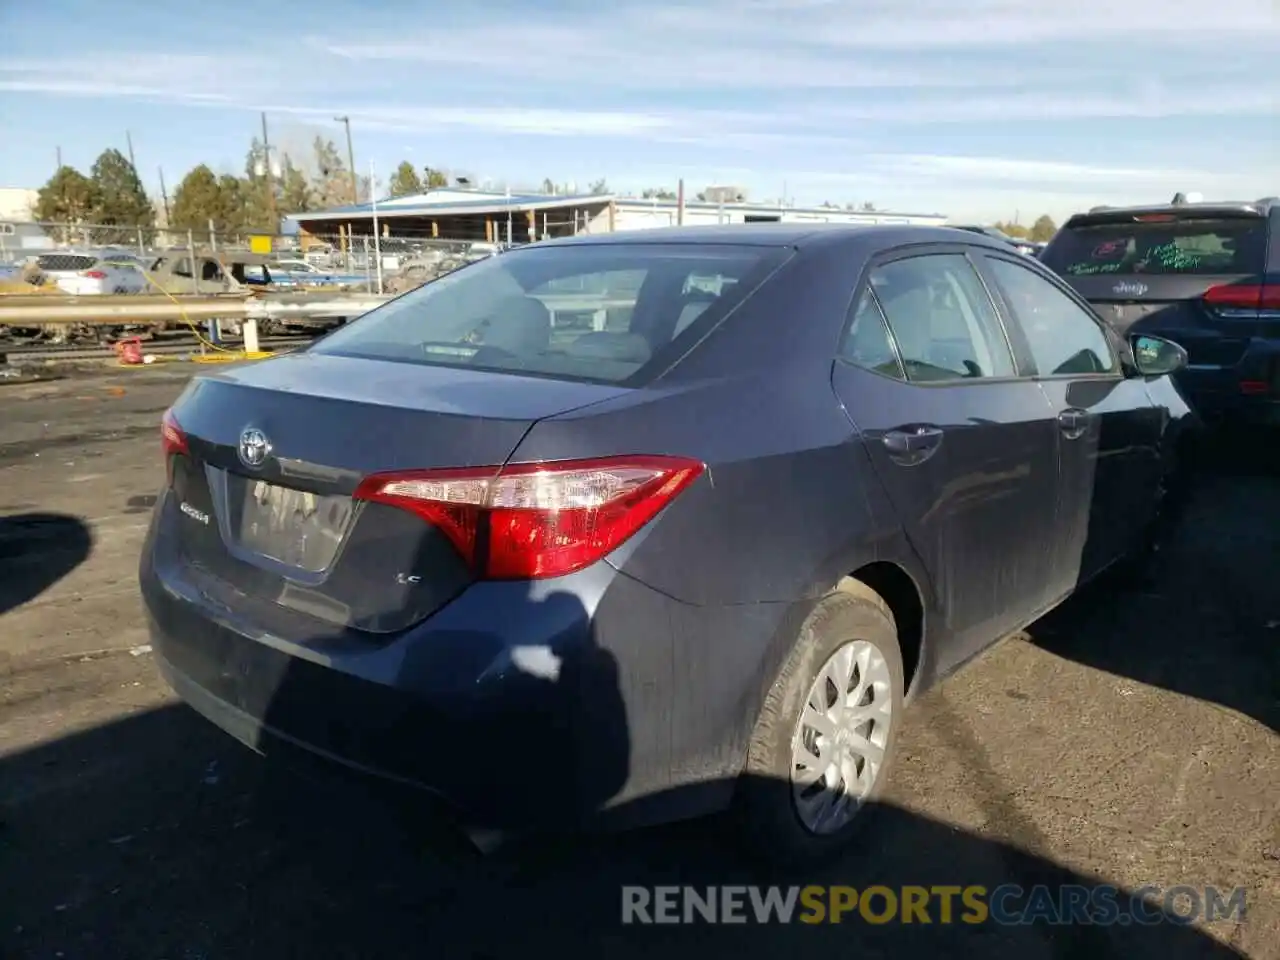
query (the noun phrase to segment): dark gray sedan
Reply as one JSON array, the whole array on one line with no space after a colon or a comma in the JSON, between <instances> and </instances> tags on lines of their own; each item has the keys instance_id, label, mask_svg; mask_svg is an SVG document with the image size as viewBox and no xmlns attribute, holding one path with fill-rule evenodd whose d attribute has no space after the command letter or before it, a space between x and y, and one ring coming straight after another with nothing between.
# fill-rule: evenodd
<instances>
[{"instance_id":1,"label":"dark gray sedan","mask_svg":"<svg viewBox=\"0 0 1280 960\"><path fill-rule=\"evenodd\" d=\"M1151 336L1121 342L1078 296L1036 261L981 235L943 228L760 226L645 231L540 243L467 266L397 299L297 353L196 378L162 421L168 475L144 549L140 577L160 665L171 684L198 711L267 756L298 751L425 789L470 828L501 830L634 825L731 809L757 847L783 860L839 851L888 777L905 702L1003 636L1031 622L1109 566L1141 552L1159 525L1191 417L1169 376L1186 361L1180 347Z\"/></svg>"}]
</instances>

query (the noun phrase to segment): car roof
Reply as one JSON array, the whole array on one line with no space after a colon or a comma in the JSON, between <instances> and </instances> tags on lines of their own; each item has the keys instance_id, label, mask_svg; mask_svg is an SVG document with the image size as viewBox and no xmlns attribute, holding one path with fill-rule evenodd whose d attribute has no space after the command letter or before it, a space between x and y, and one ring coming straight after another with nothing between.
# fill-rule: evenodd
<instances>
[{"instance_id":1,"label":"car roof","mask_svg":"<svg viewBox=\"0 0 1280 960\"><path fill-rule=\"evenodd\" d=\"M1252 201L1202 201L1121 206L1097 206L1088 211L1074 214L1064 223L1064 227L1106 223L1122 222L1136 216L1166 214L1197 214L1209 217L1224 215L1256 214L1265 217L1280 206L1280 198L1267 197Z\"/></svg>"},{"instance_id":2,"label":"car roof","mask_svg":"<svg viewBox=\"0 0 1280 960\"><path fill-rule=\"evenodd\" d=\"M776 223L757 223L662 227L560 238L539 242L536 247L594 245L673 244L738 245L800 248L853 241L868 247L891 247L911 243L963 243L988 246L994 249L1007 249L1007 245L985 234L964 231L953 227L906 224Z\"/></svg>"}]
</instances>

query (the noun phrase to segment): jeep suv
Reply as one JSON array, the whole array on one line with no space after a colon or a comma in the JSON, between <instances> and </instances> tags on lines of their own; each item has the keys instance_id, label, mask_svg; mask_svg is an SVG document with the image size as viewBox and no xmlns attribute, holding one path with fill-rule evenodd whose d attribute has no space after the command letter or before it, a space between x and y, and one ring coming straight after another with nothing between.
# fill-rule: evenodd
<instances>
[{"instance_id":1,"label":"jeep suv","mask_svg":"<svg viewBox=\"0 0 1280 960\"><path fill-rule=\"evenodd\" d=\"M1253 202L1186 202L1180 194L1171 204L1150 207L1098 208L1069 218L1039 258L1062 277L1123 335L1145 332L1175 340L1187 350L1190 364L1178 377L1184 392L1206 420L1243 420L1280 425L1280 199L1268 198Z\"/></svg>"}]
</instances>

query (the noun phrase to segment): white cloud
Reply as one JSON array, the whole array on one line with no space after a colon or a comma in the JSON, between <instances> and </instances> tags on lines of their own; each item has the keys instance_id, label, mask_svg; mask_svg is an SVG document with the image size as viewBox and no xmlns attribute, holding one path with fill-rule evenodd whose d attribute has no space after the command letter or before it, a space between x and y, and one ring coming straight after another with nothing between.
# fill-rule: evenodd
<instances>
[{"instance_id":1,"label":"white cloud","mask_svg":"<svg viewBox=\"0 0 1280 960\"><path fill-rule=\"evenodd\" d=\"M1032 120L1111 119L1246 116L1275 112L1280 104L1280 76L1259 76L1248 87L1209 86L1186 93L1153 84L1135 84L1133 90L1118 90L1111 94L1072 94L1069 89L1025 93L1016 89L1001 93L898 100L894 102L870 102L808 110L801 114L814 120L858 120L891 123L969 123Z\"/></svg>"},{"instance_id":2,"label":"white cloud","mask_svg":"<svg viewBox=\"0 0 1280 960\"><path fill-rule=\"evenodd\" d=\"M345 114L366 129L406 132L427 132L444 127L461 128L513 134L532 134L548 136L632 137L658 135L677 126L677 121L671 117L637 112L589 111L476 107L361 106L339 105L329 108L296 107L286 104L265 107L269 112L327 119L337 112Z\"/></svg>"},{"instance_id":3,"label":"white cloud","mask_svg":"<svg viewBox=\"0 0 1280 960\"><path fill-rule=\"evenodd\" d=\"M553 77L594 74L600 84L663 87L690 81L739 87L794 87L970 86L1010 79L1011 65L1002 58L1038 47L1022 65L1043 78L1069 82L1099 69L1120 77L1131 71L1131 55L1142 50L1181 54L1183 44L1204 48L1230 41L1233 61L1242 55L1280 55L1280 19L1271 0L1222 0L1209 4L1192 0L1086 0L1070 5L1020 0L771 0L707 0L697 5L609 4L594 16L576 16L572 23L523 25L504 18L460 28L436 23L419 33L374 35L364 40L310 38L312 46L351 60L484 67L534 79L545 64ZM947 53L986 53L961 64L939 59ZM1205 68L1205 64L1174 64L1166 57L1163 69ZM1089 55L1105 49L1109 63ZM1056 47L1057 57L1041 56L1050 47ZM527 58L512 54L517 50L531 51Z\"/></svg>"},{"instance_id":4,"label":"white cloud","mask_svg":"<svg viewBox=\"0 0 1280 960\"><path fill-rule=\"evenodd\" d=\"M1183 183L1208 176L1207 172L1189 169L1100 166L1049 160L980 156L917 154L879 154L864 158L869 167L890 176L903 176L915 179L938 179L950 181L973 181L1015 184L1019 186L1030 184L1066 184L1093 187L1098 184L1117 184L1125 187L1134 183Z\"/></svg>"},{"instance_id":5,"label":"white cloud","mask_svg":"<svg viewBox=\"0 0 1280 960\"><path fill-rule=\"evenodd\" d=\"M859 49L891 48L900 49L978 47L1078 42L1090 44L1104 43L1120 48L1154 44L1193 43L1202 46L1227 38L1273 44L1280 38L1280 21L1272 0L1219 0L1213 4L1189 0L1077 0L1075 4L1050 3L1039 0L969 0L963 4L943 0L851 0L847 2L779 4L781 33L788 38L818 35L827 43Z\"/></svg>"},{"instance_id":6,"label":"white cloud","mask_svg":"<svg viewBox=\"0 0 1280 960\"><path fill-rule=\"evenodd\" d=\"M359 26L269 47L251 39L231 50L198 49L190 55L68 49L56 59L0 59L0 91L264 110L286 122L331 129L333 116L347 114L362 130L430 137L447 133L462 145L473 132L512 137L583 138L587 166L601 141L623 141L643 161L642 142L658 142L689 158L678 174L693 179L699 161L742 163L744 184L761 180L821 199L826 190L880 201L892 196L991 198L1002 204L1023 194L1057 199L1065 206L1171 194L1175 188L1248 195L1270 171L1235 154L1227 175L1176 158L1196 141L1170 124L1160 146L1119 137L1112 166L1065 162L1095 154L1096 142L1064 146L1054 122L1280 114L1280 13L1273 0L1126 0L1080 0L1073 6L1026 0L706 0L696 3L620 1L570 15L546 10L525 24L474 5L459 8L458 18L400 29ZM967 125L1005 132L1004 144L987 149L1026 156L963 156L972 146ZM831 171L786 168L830 166Z\"/></svg>"}]
</instances>

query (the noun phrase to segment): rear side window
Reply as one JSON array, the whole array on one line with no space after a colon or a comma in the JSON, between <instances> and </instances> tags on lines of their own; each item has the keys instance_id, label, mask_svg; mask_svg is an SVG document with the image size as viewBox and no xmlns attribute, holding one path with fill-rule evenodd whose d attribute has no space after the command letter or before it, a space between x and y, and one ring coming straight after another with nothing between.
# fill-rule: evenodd
<instances>
[{"instance_id":1,"label":"rear side window","mask_svg":"<svg viewBox=\"0 0 1280 960\"><path fill-rule=\"evenodd\" d=\"M697 337L743 300L787 255L782 248L748 246L638 243L621 244L538 246L490 257L434 280L334 332L314 347L315 352L448 366L531 373L575 380L645 382L649 373L673 358L674 342Z\"/></svg>"},{"instance_id":2,"label":"rear side window","mask_svg":"<svg viewBox=\"0 0 1280 960\"><path fill-rule=\"evenodd\" d=\"M889 336L886 321L872 292L868 287L855 304L840 352L841 357L848 362L880 374L904 380L905 375Z\"/></svg>"},{"instance_id":3,"label":"rear side window","mask_svg":"<svg viewBox=\"0 0 1280 960\"><path fill-rule=\"evenodd\" d=\"M1112 274L1177 275L1251 275L1263 272L1266 242L1266 223L1262 218L1228 218L1206 219L1172 218L1166 221L1091 225L1066 228L1060 231L1041 259L1050 268L1063 275L1077 277Z\"/></svg>"},{"instance_id":4,"label":"rear side window","mask_svg":"<svg viewBox=\"0 0 1280 960\"><path fill-rule=\"evenodd\" d=\"M59 253L41 255L37 258L36 264L39 269L47 271L82 271L91 269L98 261L97 257L93 256Z\"/></svg>"}]
</instances>

